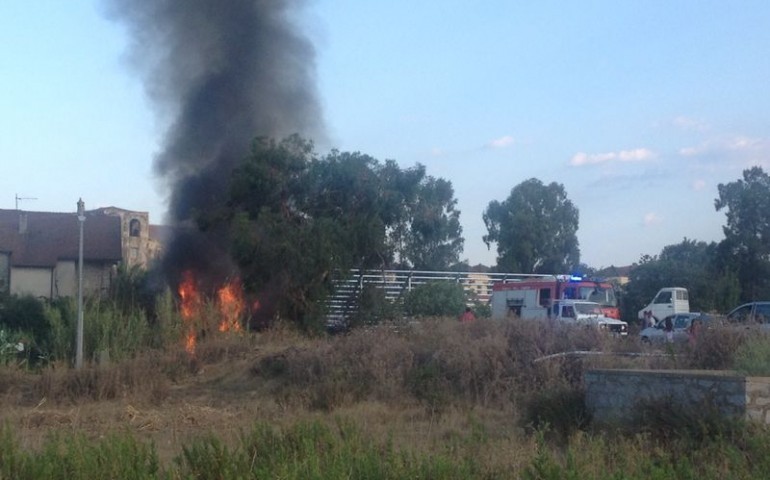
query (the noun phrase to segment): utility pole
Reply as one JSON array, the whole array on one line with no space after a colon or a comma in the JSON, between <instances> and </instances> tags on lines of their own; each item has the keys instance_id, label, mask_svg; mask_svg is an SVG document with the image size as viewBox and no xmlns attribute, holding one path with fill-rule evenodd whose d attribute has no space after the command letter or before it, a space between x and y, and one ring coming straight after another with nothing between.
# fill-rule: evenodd
<instances>
[{"instance_id":1,"label":"utility pole","mask_svg":"<svg viewBox=\"0 0 770 480\"><path fill-rule=\"evenodd\" d=\"M77 218L79 222L79 242L78 265L78 312L77 327L76 350L76 363L75 361L76 370L82 368L83 360L83 332L84 328L83 321L83 227L86 218L84 204L81 197L77 203Z\"/></svg>"}]
</instances>

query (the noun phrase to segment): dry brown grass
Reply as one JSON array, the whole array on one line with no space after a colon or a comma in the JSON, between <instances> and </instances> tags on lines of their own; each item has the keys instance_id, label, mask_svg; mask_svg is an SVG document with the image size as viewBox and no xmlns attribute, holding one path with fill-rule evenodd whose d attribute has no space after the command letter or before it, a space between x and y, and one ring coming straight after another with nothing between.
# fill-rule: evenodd
<instances>
[{"instance_id":1,"label":"dry brown grass","mask_svg":"<svg viewBox=\"0 0 770 480\"><path fill-rule=\"evenodd\" d=\"M50 432L75 431L97 439L111 432L129 432L155 443L162 458L167 461L180 452L182 445L197 437L213 433L229 444L257 421L286 427L305 420L353 421L364 434L417 451L473 450L473 455L517 469L536 456L537 446L531 436L524 434L521 419L524 404L547 389L579 389L585 368L602 367L642 368L691 360L612 356L540 358L556 353L572 351L635 352L647 351L633 338L617 339L588 328L562 328L542 322L480 320L467 326L452 319L433 319L406 326L385 326L359 329L342 336L309 338L281 326L255 334L212 335L199 343L194 359L189 357L179 344L162 351L149 351L136 358L118 363L89 366L80 371L56 365L35 373L0 367L0 421L12 426L26 446L36 446Z\"/></svg>"}]
</instances>

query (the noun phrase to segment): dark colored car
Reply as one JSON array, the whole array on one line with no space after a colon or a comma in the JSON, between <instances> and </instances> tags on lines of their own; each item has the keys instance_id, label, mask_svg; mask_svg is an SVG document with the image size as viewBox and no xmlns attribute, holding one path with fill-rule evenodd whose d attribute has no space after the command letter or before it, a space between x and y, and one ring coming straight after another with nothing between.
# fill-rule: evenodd
<instances>
[{"instance_id":1,"label":"dark colored car","mask_svg":"<svg viewBox=\"0 0 770 480\"><path fill-rule=\"evenodd\" d=\"M729 312L726 318L728 324L766 324L770 323L770 301L758 301L756 302L752 302L741 305Z\"/></svg>"}]
</instances>

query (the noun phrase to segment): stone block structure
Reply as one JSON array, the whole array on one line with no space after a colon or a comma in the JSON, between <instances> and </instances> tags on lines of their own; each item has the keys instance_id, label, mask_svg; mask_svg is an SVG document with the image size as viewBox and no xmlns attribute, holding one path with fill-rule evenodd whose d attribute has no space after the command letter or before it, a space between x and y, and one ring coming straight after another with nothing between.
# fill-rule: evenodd
<instances>
[{"instance_id":1,"label":"stone block structure","mask_svg":"<svg viewBox=\"0 0 770 480\"><path fill-rule=\"evenodd\" d=\"M709 405L725 415L770 425L770 377L752 377L729 371L679 370L626 370L598 369L586 371L584 375L584 383L586 391L586 404L598 423L621 422L631 419L640 402L651 401L662 401L685 407L690 406Z\"/></svg>"}]
</instances>

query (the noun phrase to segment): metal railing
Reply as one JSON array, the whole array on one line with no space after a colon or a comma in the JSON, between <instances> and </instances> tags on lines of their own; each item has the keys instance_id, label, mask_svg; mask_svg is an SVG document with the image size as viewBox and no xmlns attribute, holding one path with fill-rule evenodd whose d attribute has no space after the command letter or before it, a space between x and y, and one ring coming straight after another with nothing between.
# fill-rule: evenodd
<instances>
[{"instance_id":1,"label":"metal railing","mask_svg":"<svg viewBox=\"0 0 770 480\"><path fill-rule=\"evenodd\" d=\"M548 277L551 275L508 273L433 271L407 270L363 270L353 269L347 276L336 281L333 294L327 299L327 320L331 323L342 323L357 311L358 297L364 286L372 286L382 289L387 300L394 302L405 294L418 286L433 282L451 282L460 284L463 288L480 302L487 303L491 297L493 283L519 281L527 279Z\"/></svg>"}]
</instances>

